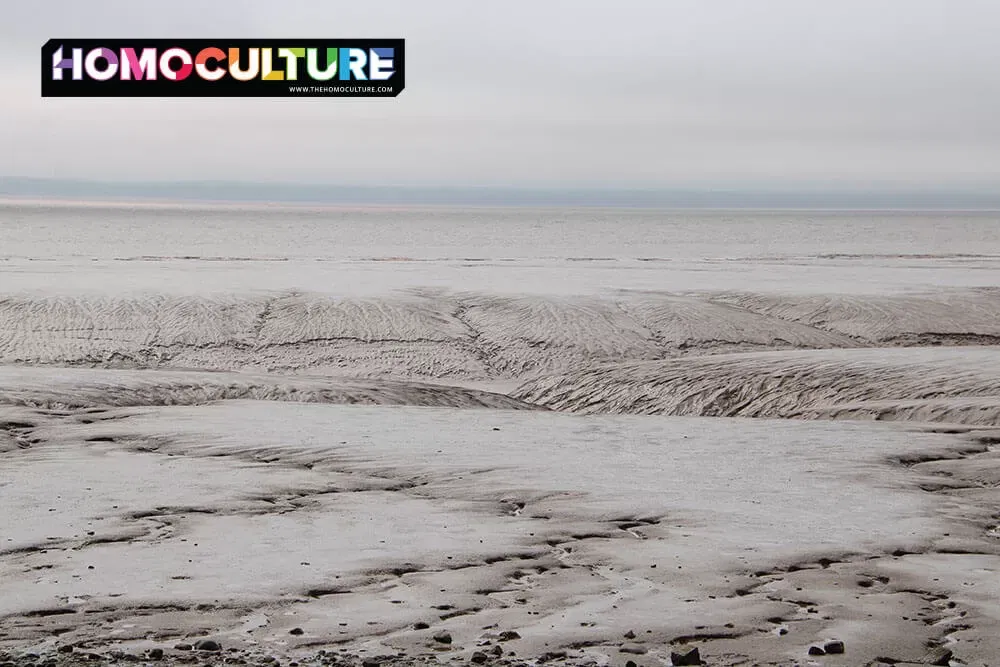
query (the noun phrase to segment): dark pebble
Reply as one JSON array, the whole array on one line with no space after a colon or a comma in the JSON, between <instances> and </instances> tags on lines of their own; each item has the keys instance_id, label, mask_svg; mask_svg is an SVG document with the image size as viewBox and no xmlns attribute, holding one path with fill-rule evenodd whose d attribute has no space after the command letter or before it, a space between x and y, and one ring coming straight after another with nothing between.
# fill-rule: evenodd
<instances>
[{"instance_id":1,"label":"dark pebble","mask_svg":"<svg viewBox=\"0 0 1000 667\"><path fill-rule=\"evenodd\" d=\"M808 655L825 655L826 651L822 648L818 646L810 646L808 650Z\"/></svg>"},{"instance_id":2,"label":"dark pebble","mask_svg":"<svg viewBox=\"0 0 1000 667\"><path fill-rule=\"evenodd\" d=\"M373 658L367 658L362 661L362 667L380 667L380 662Z\"/></svg>"},{"instance_id":3,"label":"dark pebble","mask_svg":"<svg viewBox=\"0 0 1000 667\"><path fill-rule=\"evenodd\" d=\"M496 656L502 656L503 654L503 650L499 645L495 645L491 650L492 653Z\"/></svg>"},{"instance_id":4,"label":"dark pebble","mask_svg":"<svg viewBox=\"0 0 1000 667\"><path fill-rule=\"evenodd\" d=\"M452 644L452 636L447 632L442 631L437 633L433 635L433 639L439 643L448 644Z\"/></svg>"},{"instance_id":5,"label":"dark pebble","mask_svg":"<svg viewBox=\"0 0 1000 667\"><path fill-rule=\"evenodd\" d=\"M488 657L485 653L476 651L471 657L471 661L476 664L482 664L488 661Z\"/></svg>"},{"instance_id":6,"label":"dark pebble","mask_svg":"<svg viewBox=\"0 0 1000 667\"><path fill-rule=\"evenodd\" d=\"M181 651L189 651L193 648L191 644L185 643L179 643L174 646L175 649Z\"/></svg>"},{"instance_id":7,"label":"dark pebble","mask_svg":"<svg viewBox=\"0 0 1000 667\"><path fill-rule=\"evenodd\" d=\"M825 644L823 648L827 654L843 654L845 651L845 646L843 641L830 641Z\"/></svg>"},{"instance_id":8,"label":"dark pebble","mask_svg":"<svg viewBox=\"0 0 1000 667\"><path fill-rule=\"evenodd\" d=\"M153 648L148 653L148 657L153 660L158 660L163 658L164 652L162 648Z\"/></svg>"},{"instance_id":9,"label":"dark pebble","mask_svg":"<svg viewBox=\"0 0 1000 667\"><path fill-rule=\"evenodd\" d=\"M514 640L522 638L519 633L515 631L505 631L500 634L499 639L501 641L507 641Z\"/></svg>"},{"instance_id":10,"label":"dark pebble","mask_svg":"<svg viewBox=\"0 0 1000 667\"><path fill-rule=\"evenodd\" d=\"M61 653L72 653L74 649L72 645L63 645L58 648L58 652Z\"/></svg>"},{"instance_id":11,"label":"dark pebble","mask_svg":"<svg viewBox=\"0 0 1000 667\"><path fill-rule=\"evenodd\" d=\"M674 666L678 667L703 664L701 660L699 649L696 647L684 653L671 652L671 661Z\"/></svg>"},{"instance_id":12,"label":"dark pebble","mask_svg":"<svg viewBox=\"0 0 1000 667\"><path fill-rule=\"evenodd\" d=\"M430 627L428 623L424 622L418 622L413 625L415 630L422 630L427 629Z\"/></svg>"},{"instance_id":13,"label":"dark pebble","mask_svg":"<svg viewBox=\"0 0 1000 667\"><path fill-rule=\"evenodd\" d=\"M298 636L304 634L304 630L301 628L295 627L297 628L290 629L289 634Z\"/></svg>"},{"instance_id":14,"label":"dark pebble","mask_svg":"<svg viewBox=\"0 0 1000 667\"><path fill-rule=\"evenodd\" d=\"M200 651L215 652L223 650L221 646L216 640L206 639L208 640L201 640L195 643L194 648Z\"/></svg>"},{"instance_id":15,"label":"dark pebble","mask_svg":"<svg viewBox=\"0 0 1000 667\"><path fill-rule=\"evenodd\" d=\"M629 632L624 633L623 637L627 639L634 639L636 636L635 632L631 630L627 631Z\"/></svg>"}]
</instances>

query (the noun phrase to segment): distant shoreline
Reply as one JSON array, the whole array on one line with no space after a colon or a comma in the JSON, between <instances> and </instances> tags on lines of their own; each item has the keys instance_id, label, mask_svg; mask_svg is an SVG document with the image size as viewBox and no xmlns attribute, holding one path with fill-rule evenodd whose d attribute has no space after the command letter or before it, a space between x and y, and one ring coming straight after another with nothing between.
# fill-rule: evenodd
<instances>
[{"instance_id":1,"label":"distant shoreline","mask_svg":"<svg viewBox=\"0 0 1000 667\"><path fill-rule=\"evenodd\" d=\"M725 211L908 211L989 212L1000 211L1000 190L820 188L680 188L668 189L479 187L352 186L346 185L222 182L137 182L129 183L0 177L0 201L128 204L201 204L225 206L336 207L379 207L550 208L611 208Z\"/></svg>"},{"instance_id":2,"label":"distant shoreline","mask_svg":"<svg viewBox=\"0 0 1000 667\"><path fill-rule=\"evenodd\" d=\"M901 214L924 213L985 214L1000 213L1000 206L976 208L936 207L878 207L730 206L690 206L603 204L461 203L388 202L350 201L297 201L254 199L210 199L177 197L173 198L133 196L90 198L54 195L46 197L0 194L0 206L14 206L165 209L221 209L360 210L427 210L450 209L483 210L515 209L550 210L580 209L607 210L619 209L711 213L860 213Z\"/></svg>"}]
</instances>

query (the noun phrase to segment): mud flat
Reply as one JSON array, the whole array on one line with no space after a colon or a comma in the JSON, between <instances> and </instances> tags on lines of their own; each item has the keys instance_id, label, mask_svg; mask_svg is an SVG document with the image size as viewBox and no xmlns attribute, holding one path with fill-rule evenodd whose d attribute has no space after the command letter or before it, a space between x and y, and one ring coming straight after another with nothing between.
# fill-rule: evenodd
<instances>
[{"instance_id":1,"label":"mud flat","mask_svg":"<svg viewBox=\"0 0 1000 667\"><path fill-rule=\"evenodd\" d=\"M56 398L39 407L12 404L0 409L0 430L12 445L3 449L4 529L0 645L68 660L91 654L110 661L162 649L169 660L212 660L212 653L183 650L208 638L245 660L351 661L458 660L572 662L670 664L670 655L697 647L706 664L862 664L878 657L927 664L950 652L968 664L985 664L1000 649L995 588L999 551L994 430L859 422L638 416L589 416L513 410L312 404L270 400L224 400L192 405L58 407ZM111 396L134 380L121 372L91 370ZM845 653L810 657L809 649L844 641ZM74 395L80 388L65 380L49 390ZM148 386L177 381L145 370ZM22 380L54 369L15 369Z\"/></svg>"},{"instance_id":2,"label":"mud flat","mask_svg":"<svg viewBox=\"0 0 1000 667\"><path fill-rule=\"evenodd\" d=\"M932 294L783 295L728 291L672 292L633 289L571 295L423 289L374 296L286 290L257 293L9 293L0 302L0 664L162 662L213 664L518 664L677 665L698 661L711 665L992 665L1000 651L1000 358L996 290L964 287Z\"/></svg>"}]
</instances>

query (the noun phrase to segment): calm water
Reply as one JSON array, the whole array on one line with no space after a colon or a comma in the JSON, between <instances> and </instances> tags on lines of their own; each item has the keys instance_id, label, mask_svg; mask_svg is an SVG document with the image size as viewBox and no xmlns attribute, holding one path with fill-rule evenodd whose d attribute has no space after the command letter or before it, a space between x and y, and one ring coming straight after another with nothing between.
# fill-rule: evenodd
<instances>
[{"instance_id":1,"label":"calm water","mask_svg":"<svg viewBox=\"0 0 1000 667\"><path fill-rule=\"evenodd\" d=\"M626 209L323 208L207 206L47 205L0 202L0 258L78 258L186 257L219 258L360 259L394 257L419 259L586 258L777 258L834 255L1000 255L1000 213L658 211Z\"/></svg>"},{"instance_id":2,"label":"calm water","mask_svg":"<svg viewBox=\"0 0 1000 667\"><path fill-rule=\"evenodd\" d=\"M744 290L866 293L995 286L1000 275L1000 213L763 211L684 211L617 209L307 207L0 203L0 293L27 291L47 294L83 290L105 293L140 290L198 292L208 291L301 290L348 294L419 288L553 294L606 292L617 290L701 291Z\"/></svg>"}]
</instances>

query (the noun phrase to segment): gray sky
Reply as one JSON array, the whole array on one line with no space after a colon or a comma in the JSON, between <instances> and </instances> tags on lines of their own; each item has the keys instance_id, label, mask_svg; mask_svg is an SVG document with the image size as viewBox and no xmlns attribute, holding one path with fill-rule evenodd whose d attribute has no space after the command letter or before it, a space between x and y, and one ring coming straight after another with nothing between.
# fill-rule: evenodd
<instances>
[{"instance_id":1,"label":"gray sky","mask_svg":"<svg viewBox=\"0 0 1000 667\"><path fill-rule=\"evenodd\" d=\"M240 180L353 184L655 187L845 185L866 184L1000 187L1000 2L993 0L509 0L488 3L463 0L263 1L7 0L0 25L0 176L151 180ZM39 91L39 47L50 37L404 37L407 41L407 88L396 99L41 99Z\"/></svg>"}]
</instances>

